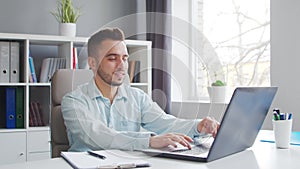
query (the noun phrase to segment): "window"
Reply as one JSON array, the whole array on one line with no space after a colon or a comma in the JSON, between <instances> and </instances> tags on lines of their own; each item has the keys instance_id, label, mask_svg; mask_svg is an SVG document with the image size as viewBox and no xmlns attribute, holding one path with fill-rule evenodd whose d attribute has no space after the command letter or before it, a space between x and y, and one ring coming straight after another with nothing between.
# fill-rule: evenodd
<instances>
[{"instance_id":1,"label":"window","mask_svg":"<svg viewBox=\"0 0 300 169\"><path fill-rule=\"evenodd\" d=\"M208 100L207 86L215 79L225 80L232 91L237 86L270 86L270 0L255 0L251 1L243 0L191 0L183 2L179 0L173 0L173 47L172 52L174 57L173 61L172 72L174 76L172 83L172 100ZM182 29L188 30L185 38L179 38L181 24L176 20L184 21L185 23ZM178 64L183 64L187 71L180 78L177 74L183 72L182 67L179 73L178 69ZM181 81L187 82L184 85ZM189 78L190 80L184 79Z\"/></svg>"}]
</instances>

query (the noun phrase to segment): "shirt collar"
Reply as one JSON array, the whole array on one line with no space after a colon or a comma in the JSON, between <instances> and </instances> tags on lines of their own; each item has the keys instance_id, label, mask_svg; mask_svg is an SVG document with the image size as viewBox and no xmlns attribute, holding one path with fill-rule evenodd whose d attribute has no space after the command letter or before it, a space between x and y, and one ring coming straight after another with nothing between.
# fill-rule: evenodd
<instances>
[{"instance_id":1,"label":"shirt collar","mask_svg":"<svg viewBox=\"0 0 300 169\"><path fill-rule=\"evenodd\" d=\"M95 82L94 78L93 78L89 81L88 85L87 92L90 97L90 98L94 99L98 97L104 98L103 94L101 92L98 88ZM123 83L122 85L118 87L117 95L116 93L115 99L123 99L127 100L128 96L127 89L126 91L127 85Z\"/></svg>"}]
</instances>

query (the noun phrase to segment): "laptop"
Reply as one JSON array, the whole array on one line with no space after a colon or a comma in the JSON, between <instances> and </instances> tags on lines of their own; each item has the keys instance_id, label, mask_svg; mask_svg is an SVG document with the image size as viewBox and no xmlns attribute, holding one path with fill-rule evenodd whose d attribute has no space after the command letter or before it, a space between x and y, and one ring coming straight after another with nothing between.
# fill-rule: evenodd
<instances>
[{"instance_id":1,"label":"laptop","mask_svg":"<svg viewBox=\"0 0 300 169\"><path fill-rule=\"evenodd\" d=\"M180 149L169 147L162 149L145 149L141 151L147 154L154 156L188 160L204 162L212 161L244 150L252 146L262 125L271 105L277 91L277 87L237 87L235 90L225 111L217 134L215 138L210 136L202 137L197 140L195 145L193 145L191 150L189 150L185 147Z\"/></svg>"}]
</instances>

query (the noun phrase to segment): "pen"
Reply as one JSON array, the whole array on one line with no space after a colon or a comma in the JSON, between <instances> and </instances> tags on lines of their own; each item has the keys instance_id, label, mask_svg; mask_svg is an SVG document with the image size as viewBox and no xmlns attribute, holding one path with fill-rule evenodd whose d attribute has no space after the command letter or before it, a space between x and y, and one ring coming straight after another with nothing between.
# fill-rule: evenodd
<instances>
[{"instance_id":1,"label":"pen","mask_svg":"<svg viewBox=\"0 0 300 169\"><path fill-rule=\"evenodd\" d=\"M288 119L289 120L293 119L292 118L292 113L290 113Z\"/></svg>"},{"instance_id":2,"label":"pen","mask_svg":"<svg viewBox=\"0 0 300 169\"><path fill-rule=\"evenodd\" d=\"M284 113L280 113L280 120L285 120L285 114Z\"/></svg>"},{"instance_id":3,"label":"pen","mask_svg":"<svg viewBox=\"0 0 300 169\"><path fill-rule=\"evenodd\" d=\"M87 151L89 155L102 159L106 159L106 157L102 155L95 153L91 151Z\"/></svg>"},{"instance_id":4,"label":"pen","mask_svg":"<svg viewBox=\"0 0 300 169\"><path fill-rule=\"evenodd\" d=\"M273 112L274 120L280 120L278 117L277 113L275 112Z\"/></svg>"},{"instance_id":5,"label":"pen","mask_svg":"<svg viewBox=\"0 0 300 169\"><path fill-rule=\"evenodd\" d=\"M143 164L139 164L130 163L126 164L115 164L104 166L99 167L98 169L122 169L137 168L150 167L151 165L147 163Z\"/></svg>"},{"instance_id":6,"label":"pen","mask_svg":"<svg viewBox=\"0 0 300 169\"><path fill-rule=\"evenodd\" d=\"M134 168L137 166L133 163L128 163L130 164L115 164L102 166L96 169L125 169Z\"/></svg>"},{"instance_id":7,"label":"pen","mask_svg":"<svg viewBox=\"0 0 300 169\"><path fill-rule=\"evenodd\" d=\"M289 113L286 113L285 116L285 120L289 120Z\"/></svg>"},{"instance_id":8,"label":"pen","mask_svg":"<svg viewBox=\"0 0 300 169\"><path fill-rule=\"evenodd\" d=\"M280 114L280 110L277 108L273 109L273 112L276 112L279 116Z\"/></svg>"}]
</instances>

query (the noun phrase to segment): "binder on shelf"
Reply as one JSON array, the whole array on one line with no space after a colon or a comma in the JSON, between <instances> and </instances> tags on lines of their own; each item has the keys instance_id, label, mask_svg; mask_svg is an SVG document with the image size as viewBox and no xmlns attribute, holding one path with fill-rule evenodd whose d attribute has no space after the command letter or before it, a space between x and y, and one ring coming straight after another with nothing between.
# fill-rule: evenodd
<instances>
[{"instance_id":1,"label":"binder on shelf","mask_svg":"<svg viewBox=\"0 0 300 169\"><path fill-rule=\"evenodd\" d=\"M0 104L0 128L6 128L6 104ZM5 91L5 87L0 87L0 103L5 103L6 101Z\"/></svg>"},{"instance_id":2,"label":"binder on shelf","mask_svg":"<svg viewBox=\"0 0 300 169\"><path fill-rule=\"evenodd\" d=\"M6 90L6 128L16 128L16 88L12 87L7 87Z\"/></svg>"},{"instance_id":3,"label":"binder on shelf","mask_svg":"<svg viewBox=\"0 0 300 169\"><path fill-rule=\"evenodd\" d=\"M5 41L0 41L0 82L4 83L7 82L8 84L9 80L9 64L10 66L9 59L9 42Z\"/></svg>"},{"instance_id":4,"label":"binder on shelf","mask_svg":"<svg viewBox=\"0 0 300 169\"><path fill-rule=\"evenodd\" d=\"M24 89L20 87L16 88L16 128L24 128Z\"/></svg>"},{"instance_id":5,"label":"binder on shelf","mask_svg":"<svg viewBox=\"0 0 300 169\"><path fill-rule=\"evenodd\" d=\"M19 74L20 62L20 46L18 42L10 42L10 73L9 72L10 78L10 82L19 82L20 72Z\"/></svg>"},{"instance_id":6,"label":"binder on shelf","mask_svg":"<svg viewBox=\"0 0 300 169\"><path fill-rule=\"evenodd\" d=\"M35 71L34 62L31 56L27 57L29 58L29 63L30 73L32 80L33 83L37 83L37 79Z\"/></svg>"}]
</instances>

